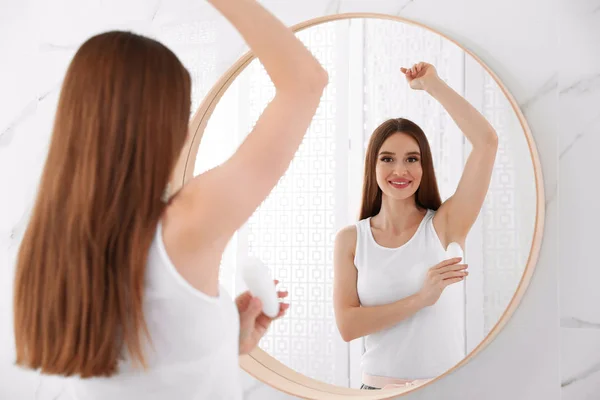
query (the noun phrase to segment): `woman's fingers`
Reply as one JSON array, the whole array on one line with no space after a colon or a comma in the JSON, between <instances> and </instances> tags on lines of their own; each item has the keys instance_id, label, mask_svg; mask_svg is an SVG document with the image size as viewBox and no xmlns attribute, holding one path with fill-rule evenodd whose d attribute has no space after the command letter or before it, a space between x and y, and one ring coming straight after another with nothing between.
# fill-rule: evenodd
<instances>
[{"instance_id":1,"label":"woman's fingers","mask_svg":"<svg viewBox=\"0 0 600 400\"><path fill-rule=\"evenodd\" d=\"M446 287L452 284L460 282L464 280L464 277L460 277L462 278L456 278L446 279L442 281L442 285L443 284L445 288Z\"/></svg>"},{"instance_id":2,"label":"woman's fingers","mask_svg":"<svg viewBox=\"0 0 600 400\"><path fill-rule=\"evenodd\" d=\"M281 303L280 306L280 311L277 318L278 318L284 315L287 310L290 306L289 303Z\"/></svg>"},{"instance_id":3,"label":"woman's fingers","mask_svg":"<svg viewBox=\"0 0 600 400\"><path fill-rule=\"evenodd\" d=\"M256 325L261 327L262 329L267 330L269 326L272 321L280 318L285 315L286 311L290 308L288 303L280 303L280 307L278 315L274 318L269 317L263 313L256 318Z\"/></svg>"},{"instance_id":4,"label":"woman's fingers","mask_svg":"<svg viewBox=\"0 0 600 400\"><path fill-rule=\"evenodd\" d=\"M425 62L421 62L414 64L409 68L402 67L400 68L401 72L408 76L409 77L414 79L415 78L422 72L426 69L428 64Z\"/></svg>"},{"instance_id":5,"label":"woman's fingers","mask_svg":"<svg viewBox=\"0 0 600 400\"><path fill-rule=\"evenodd\" d=\"M272 319L265 315L266 314L261 314L256 318L255 323L255 330L260 336L261 337L265 334L269 327L271 323Z\"/></svg>"},{"instance_id":6,"label":"woman's fingers","mask_svg":"<svg viewBox=\"0 0 600 400\"><path fill-rule=\"evenodd\" d=\"M449 271L439 275L444 280L454 278L460 278L464 277L468 275L468 271L464 271L460 270L462 271Z\"/></svg>"},{"instance_id":7,"label":"woman's fingers","mask_svg":"<svg viewBox=\"0 0 600 400\"><path fill-rule=\"evenodd\" d=\"M448 259L441 262L437 264L433 267L430 269L439 269L443 268L447 266L458 264L462 259L461 257L457 257L449 259Z\"/></svg>"},{"instance_id":8,"label":"woman's fingers","mask_svg":"<svg viewBox=\"0 0 600 400\"><path fill-rule=\"evenodd\" d=\"M254 325L255 322L259 317L262 313L262 302L257 298L252 298L249 303L248 307L244 311L240 313L240 323L241 327L249 328Z\"/></svg>"},{"instance_id":9,"label":"woman's fingers","mask_svg":"<svg viewBox=\"0 0 600 400\"><path fill-rule=\"evenodd\" d=\"M278 319L284 316L286 312L290 305L287 303L280 303L280 309L278 315L274 318L272 319L274 320Z\"/></svg>"},{"instance_id":10,"label":"woman's fingers","mask_svg":"<svg viewBox=\"0 0 600 400\"><path fill-rule=\"evenodd\" d=\"M439 268L435 271L439 274L443 274L448 272L465 270L469 267L468 266L467 264L455 264L457 265L452 265L446 266L442 268Z\"/></svg>"},{"instance_id":11,"label":"woman's fingers","mask_svg":"<svg viewBox=\"0 0 600 400\"><path fill-rule=\"evenodd\" d=\"M240 311L244 311L247 307L252 297L251 293L248 291L246 291L241 294L235 299L235 302L237 306Z\"/></svg>"}]
</instances>

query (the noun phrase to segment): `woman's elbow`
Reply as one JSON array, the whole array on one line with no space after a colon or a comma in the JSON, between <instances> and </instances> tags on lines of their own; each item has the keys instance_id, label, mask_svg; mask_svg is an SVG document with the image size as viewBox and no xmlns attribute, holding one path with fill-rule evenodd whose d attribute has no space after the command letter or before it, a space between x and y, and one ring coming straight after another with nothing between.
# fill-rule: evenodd
<instances>
[{"instance_id":1,"label":"woman's elbow","mask_svg":"<svg viewBox=\"0 0 600 400\"><path fill-rule=\"evenodd\" d=\"M319 64L309 73L308 73L303 82L301 80L300 83L302 84L302 88L311 94L317 95L320 97L325 89L329 82L329 76L326 70Z\"/></svg>"},{"instance_id":2,"label":"woman's elbow","mask_svg":"<svg viewBox=\"0 0 600 400\"><path fill-rule=\"evenodd\" d=\"M346 324L338 322L337 324L338 330L344 342L349 342L357 338L358 337L355 332L351 329L351 327Z\"/></svg>"},{"instance_id":3,"label":"woman's elbow","mask_svg":"<svg viewBox=\"0 0 600 400\"><path fill-rule=\"evenodd\" d=\"M486 132L488 133L483 134L475 140L471 142L473 148L480 152L484 152L491 155L497 153L499 138L495 131L493 129Z\"/></svg>"},{"instance_id":4,"label":"woman's elbow","mask_svg":"<svg viewBox=\"0 0 600 400\"><path fill-rule=\"evenodd\" d=\"M320 68L317 68L316 77L317 83L320 87L325 88L329 83L329 75L327 71L327 70L322 67L318 67Z\"/></svg>"},{"instance_id":5,"label":"woman's elbow","mask_svg":"<svg viewBox=\"0 0 600 400\"><path fill-rule=\"evenodd\" d=\"M492 128L488 132L486 136L485 144L489 147L496 149L498 148L498 144L499 140L497 132Z\"/></svg>"},{"instance_id":6,"label":"woman's elbow","mask_svg":"<svg viewBox=\"0 0 600 400\"><path fill-rule=\"evenodd\" d=\"M341 336L343 340L343 341L347 343L352 341L353 340L357 338L349 332L344 332L340 331Z\"/></svg>"},{"instance_id":7,"label":"woman's elbow","mask_svg":"<svg viewBox=\"0 0 600 400\"><path fill-rule=\"evenodd\" d=\"M313 66L305 68L302 72L299 73L294 81L290 83L289 90L295 91L297 96L305 95L322 97L321 96L329 82L329 77L328 73L319 63L315 63Z\"/></svg>"}]
</instances>

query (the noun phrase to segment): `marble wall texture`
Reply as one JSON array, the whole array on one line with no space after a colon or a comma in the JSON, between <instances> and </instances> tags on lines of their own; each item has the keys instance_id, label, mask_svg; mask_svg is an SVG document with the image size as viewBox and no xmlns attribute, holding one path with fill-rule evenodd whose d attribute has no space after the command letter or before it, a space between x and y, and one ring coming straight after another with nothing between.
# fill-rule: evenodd
<instances>
[{"instance_id":1,"label":"marble wall texture","mask_svg":"<svg viewBox=\"0 0 600 400\"><path fill-rule=\"evenodd\" d=\"M600 136L600 0L266 0L261 2L288 25L315 17L342 12L375 12L402 16L431 26L472 50L497 73L519 103L529 123L541 158L546 192L546 222L538 266L520 307L494 342L468 364L433 385L403 397L407 399L516 400L558 399L571 400L600 400L600 267L594 250L599 236L600 212L595 209L595 195L599 195L598 183ZM45 156L61 81L74 50L90 35L110 29L126 29L156 37L174 50L193 73L195 99L201 98L246 48L238 33L204 1L198 0L58 0L46 3L40 0L0 0L0 399L53 399L61 391L60 381L15 368L11 364L14 355L11 314L12 286L15 256L26 222ZM244 375L245 398L274 400L292 398Z\"/></svg>"}]
</instances>

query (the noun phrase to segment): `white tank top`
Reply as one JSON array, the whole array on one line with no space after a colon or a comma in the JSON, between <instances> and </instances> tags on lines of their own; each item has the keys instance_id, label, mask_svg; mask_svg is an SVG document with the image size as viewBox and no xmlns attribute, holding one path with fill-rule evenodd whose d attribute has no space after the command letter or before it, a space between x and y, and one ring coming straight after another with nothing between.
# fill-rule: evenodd
<instances>
[{"instance_id":1,"label":"white tank top","mask_svg":"<svg viewBox=\"0 0 600 400\"><path fill-rule=\"evenodd\" d=\"M162 231L160 223L149 251L145 282L144 314L154 349L148 347L145 353L149 368L147 372L140 370L134 370L128 357L119 364L119 373L109 378L93 378L89 379L67 378L65 397L75 400L145 400L184 399L188 400L213 399L237 400L242 398L239 363L239 315L235 304L222 287L218 297L209 296L191 286L177 271L166 253L162 238Z\"/></svg>"},{"instance_id":2,"label":"white tank top","mask_svg":"<svg viewBox=\"0 0 600 400\"><path fill-rule=\"evenodd\" d=\"M434 305L423 309L412 316L387 329L365 336L365 351L362 357L362 369L365 374L400 379L426 379L435 377L451 368L465 357L464 312L464 284L461 282L447 287ZM375 242L370 225L370 217L357 223L357 239L354 263L358 271L357 284L358 295L362 306L376 306L395 302L418 292L422 286L427 270L445 259L445 250L434 229L433 222L434 211L428 210L414 235L407 243L397 248L386 248Z\"/></svg>"}]
</instances>

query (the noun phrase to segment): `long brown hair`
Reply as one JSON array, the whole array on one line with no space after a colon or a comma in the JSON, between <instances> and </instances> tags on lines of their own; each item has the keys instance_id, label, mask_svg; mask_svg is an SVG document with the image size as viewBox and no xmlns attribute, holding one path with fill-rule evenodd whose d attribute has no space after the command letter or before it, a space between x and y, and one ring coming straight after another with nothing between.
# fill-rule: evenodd
<instances>
[{"instance_id":1,"label":"long brown hair","mask_svg":"<svg viewBox=\"0 0 600 400\"><path fill-rule=\"evenodd\" d=\"M190 113L190 75L172 51L154 40L131 33L114 31L89 38L76 53L66 73L56 114L50 146L31 218L19 250L14 287L14 331L16 343L16 363L51 375L109 376L117 372L118 361L126 348L135 363L145 366L143 338L149 339L143 312L143 283L148 252L159 219L166 206L161 198L185 140Z\"/></svg>"},{"instance_id":2,"label":"long brown hair","mask_svg":"<svg viewBox=\"0 0 600 400\"><path fill-rule=\"evenodd\" d=\"M415 194L415 201L417 206L424 209L437 210L442 203L437 184L430 147L426 135L418 125L408 119L397 118L387 120L376 128L370 138L365 161L361 208L359 218L360 220L377 215L380 211L382 202L382 192L378 185L376 178L376 165L379 152L384 142L393 134L402 133L409 135L416 140L420 149L423 173L421 182Z\"/></svg>"}]
</instances>

